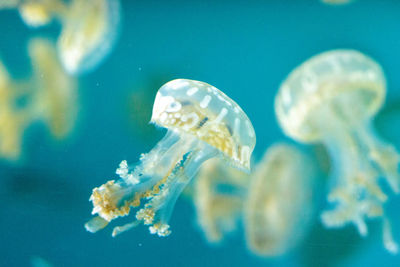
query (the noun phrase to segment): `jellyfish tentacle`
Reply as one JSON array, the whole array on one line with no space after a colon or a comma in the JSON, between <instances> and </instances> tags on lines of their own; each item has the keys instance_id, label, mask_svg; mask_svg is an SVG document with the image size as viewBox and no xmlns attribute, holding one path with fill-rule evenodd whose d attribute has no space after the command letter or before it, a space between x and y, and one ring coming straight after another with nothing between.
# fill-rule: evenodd
<instances>
[{"instance_id":1,"label":"jellyfish tentacle","mask_svg":"<svg viewBox=\"0 0 400 267\"><path fill-rule=\"evenodd\" d=\"M363 127L359 127L358 133L360 137L364 142L367 145L369 158L376 164L382 176L386 179L394 193L399 193L400 179L399 171L400 155L394 146L384 142L380 140L372 128L368 125Z\"/></svg>"},{"instance_id":2,"label":"jellyfish tentacle","mask_svg":"<svg viewBox=\"0 0 400 267\"><path fill-rule=\"evenodd\" d=\"M368 233L368 229L365 222L365 217L374 217L382 215L383 211L383 205L387 198L386 194L382 191L378 184L378 176L376 171L371 164L363 148L360 144L358 137L347 122L349 121L344 114L340 114L332 107L327 107L327 116L332 119L329 124L324 123L325 127L319 127L326 132L324 142L333 157L334 165L342 167L336 169L334 176L338 177L334 190L328 195L328 202L336 204L335 208L331 210L327 210L322 213L321 218L325 225L331 227L340 227L352 221L361 235L365 237ZM340 131L344 128L349 130L345 131Z\"/></svg>"},{"instance_id":3,"label":"jellyfish tentacle","mask_svg":"<svg viewBox=\"0 0 400 267\"><path fill-rule=\"evenodd\" d=\"M160 236L165 236L170 234L168 222L171 216L173 208L179 196L183 190L191 180L193 178L199 167L202 163L217 154L216 150L202 141L198 141L197 148L184 157L171 173L163 185L159 193L148 202L143 209L140 210L137 215L137 219L144 220L145 224L151 225L149 229L152 234L157 234Z\"/></svg>"}]
</instances>

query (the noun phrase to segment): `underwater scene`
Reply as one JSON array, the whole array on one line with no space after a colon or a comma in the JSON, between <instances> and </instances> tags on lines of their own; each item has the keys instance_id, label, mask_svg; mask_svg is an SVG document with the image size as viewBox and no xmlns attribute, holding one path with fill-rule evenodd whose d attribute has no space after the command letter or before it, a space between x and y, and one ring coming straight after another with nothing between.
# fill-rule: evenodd
<instances>
[{"instance_id":1,"label":"underwater scene","mask_svg":"<svg viewBox=\"0 0 400 267\"><path fill-rule=\"evenodd\" d=\"M124 0L0 0L0 266L203 266L400 266L400 69L400 0L352 0L184 1Z\"/></svg>"}]
</instances>

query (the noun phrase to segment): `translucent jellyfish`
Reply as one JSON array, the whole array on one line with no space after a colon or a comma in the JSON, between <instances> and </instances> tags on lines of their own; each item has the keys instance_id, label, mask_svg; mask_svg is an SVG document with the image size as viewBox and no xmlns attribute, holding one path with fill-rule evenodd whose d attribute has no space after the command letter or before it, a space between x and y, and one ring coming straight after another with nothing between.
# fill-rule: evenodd
<instances>
[{"instance_id":1,"label":"translucent jellyfish","mask_svg":"<svg viewBox=\"0 0 400 267\"><path fill-rule=\"evenodd\" d=\"M77 86L76 80L66 73L57 56L55 45L46 39L37 39L30 40L28 49L34 71L32 80L32 84L35 84L36 90L33 99L32 112L36 118L43 120L50 130L54 137L58 139L64 138L70 134L74 128L77 115L77 105L78 101Z\"/></svg>"},{"instance_id":2,"label":"translucent jellyfish","mask_svg":"<svg viewBox=\"0 0 400 267\"><path fill-rule=\"evenodd\" d=\"M351 3L355 1L356 0L322 0L320 1L326 4L333 5L342 5Z\"/></svg>"},{"instance_id":3,"label":"translucent jellyfish","mask_svg":"<svg viewBox=\"0 0 400 267\"><path fill-rule=\"evenodd\" d=\"M21 17L25 24L29 26L34 28L43 26L49 24L53 18L59 17L60 18L65 15L66 9L67 11L67 6L63 0L0 0L0 9L9 9L13 8L18 10Z\"/></svg>"},{"instance_id":4,"label":"translucent jellyfish","mask_svg":"<svg viewBox=\"0 0 400 267\"><path fill-rule=\"evenodd\" d=\"M151 122L168 130L164 138L147 154L142 154L139 163L134 167L129 167L126 161L122 161L116 172L121 178L117 181L112 180L94 190L90 198L94 206L92 214L99 214L85 225L87 231L94 232L104 227L112 220L122 216L128 215L131 207L139 207L142 199L147 201L136 213L136 220L129 224L114 228L113 235L114 236L135 226L142 222L150 227L150 233L165 236L170 234L168 222L177 198L205 160L215 157L221 157L226 163L248 171L250 167L250 157L255 145L256 138L252 124L246 115L236 103L216 88L203 82L183 79L179 79L168 82L159 89L153 107Z\"/></svg>"},{"instance_id":5,"label":"translucent jellyfish","mask_svg":"<svg viewBox=\"0 0 400 267\"><path fill-rule=\"evenodd\" d=\"M89 70L94 67L109 54L117 36L120 17L120 8L118 0L73 0L69 7L65 17L63 19L63 25L61 34L58 40L58 48L62 62L67 71L72 74L77 73L81 73Z\"/></svg>"},{"instance_id":6,"label":"translucent jellyfish","mask_svg":"<svg viewBox=\"0 0 400 267\"><path fill-rule=\"evenodd\" d=\"M247 245L251 251L260 256L277 256L282 254L297 245L307 231L312 217L312 211L313 183L315 176L315 170L311 161L306 155L293 146L286 144L275 144L266 151L262 160L257 165L251 178L246 201L244 205L244 221Z\"/></svg>"},{"instance_id":7,"label":"translucent jellyfish","mask_svg":"<svg viewBox=\"0 0 400 267\"><path fill-rule=\"evenodd\" d=\"M0 139L0 157L11 160L15 160L19 159L21 152L23 133L28 126L31 120L31 116L28 110L18 107L17 102L26 95L26 90L17 86L12 80L3 64L0 61Z\"/></svg>"},{"instance_id":8,"label":"translucent jellyfish","mask_svg":"<svg viewBox=\"0 0 400 267\"><path fill-rule=\"evenodd\" d=\"M365 219L383 217L386 222L383 206L388 197L383 191L379 182L379 178L383 178L394 192L399 193L399 177L398 170L399 156L394 147L380 139L375 133L371 125L372 120L375 114L381 107L384 101L386 90L385 77L380 65L370 58L355 50L333 50L318 55L310 59L294 70L282 84L275 101L276 113L280 124L287 135L301 142L308 143L322 143L327 147L333 163L332 172L335 183L334 187L328 197L328 201L333 204L333 208L322 213L322 220L326 227L341 227L352 222L362 236L366 236L368 231ZM385 247L392 252L397 252L397 246L393 241L390 234L390 223L384 223L383 227Z\"/></svg>"},{"instance_id":9,"label":"translucent jellyfish","mask_svg":"<svg viewBox=\"0 0 400 267\"><path fill-rule=\"evenodd\" d=\"M65 69L71 74L78 74L89 71L97 65L109 54L118 34L118 30L120 18L120 7L119 0L72 0L67 2L62 0L25 0L6 2L2 3L0 0L0 8L17 8L23 20L28 26L35 27L43 26L49 24L54 18L61 22L62 28L57 44L60 58Z\"/></svg>"},{"instance_id":10,"label":"translucent jellyfish","mask_svg":"<svg viewBox=\"0 0 400 267\"><path fill-rule=\"evenodd\" d=\"M246 195L248 184L250 178L249 174L225 164L221 159L210 159L204 163L200 169L195 181L193 199L196 212L198 225L204 233L207 240L212 243L220 242L226 234L232 232L237 229L239 220L241 217L243 209L243 201Z\"/></svg>"}]
</instances>

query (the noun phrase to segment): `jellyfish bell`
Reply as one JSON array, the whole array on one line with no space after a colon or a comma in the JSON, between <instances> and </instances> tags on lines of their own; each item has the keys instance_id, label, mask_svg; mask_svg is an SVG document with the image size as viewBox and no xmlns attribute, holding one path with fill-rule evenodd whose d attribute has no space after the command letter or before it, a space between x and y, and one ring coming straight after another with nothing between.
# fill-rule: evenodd
<instances>
[{"instance_id":1,"label":"jellyfish bell","mask_svg":"<svg viewBox=\"0 0 400 267\"><path fill-rule=\"evenodd\" d=\"M333 175L336 185L328 197L328 201L337 205L333 209L322 214L322 221L328 227L340 227L348 223L354 223L362 236L368 235L365 218L384 217L383 205L388 199L378 182L380 177L384 178L395 193L399 192L399 177L398 170L399 156L392 144L387 144L376 135L371 124L373 118L383 104L386 92L386 83L384 74L380 65L369 57L355 50L332 50L313 57L292 71L281 86L275 100L275 110L279 123L286 134L298 141L306 143L322 143L326 146L333 161Z\"/></svg>"},{"instance_id":2,"label":"jellyfish bell","mask_svg":"<svg viewBox=\"0 0 400 267\"><path fill-rule=\"evenodd\" d=\"M305 234L311 221L313 210L312 204L313 194L313 183L315 176L315 170L310 158L294 146L282 143L278 143L269 148L265 153L260 163L258 163L251 178L244 207L244 222L247 245L252 252L261 256L278 256L286 252L297 245Z\"/></svg>"},{"instance_id":3,"label":"jellyfish bell","mask_svg":"<svg viewBox=\"0 0 400 267\"><path fill-rule=\"evenodd\" d=\"M243 169L250 169L250 157L255 145L256 138L251 122L237 104L216 88L203 82L184 79L178 79L167 83L160 88L155 99L151 121L157 125L167 129L167 135L148 153L141 156L140 161L134 168L130 168L126 161L122 161L116 173L121 177L117 182L113 180L95 189L90 199L94 206L92 213L100 215L85 225L88 231L95 232L104 227L112 220L118 217L128 215L131 207L139 207L143 199L148 200L136 214L136 221L130 224L114 228L114 236L135 226L141 221L149 227L151 233L166 237L170 232L168 222L174 205L181 192L190 181L204 161L214 157L220 157L226 162Z\"/></svg>"},{"instance_id":4,"label":"jellyfish bell","mask_svg":"<svg viewBox=\"0 0 400 267\"><path fill-rule=\"evenodd\" d=\"M62 19L62 31L58 40L58 48L61 60L66 70L72 74L77 74L87 72L97 65L110 53L111 49L114 44L117 37L120 18L120 7L119 0L73 0L70 5L65 15Z\"/></svg>"}]
</instances>

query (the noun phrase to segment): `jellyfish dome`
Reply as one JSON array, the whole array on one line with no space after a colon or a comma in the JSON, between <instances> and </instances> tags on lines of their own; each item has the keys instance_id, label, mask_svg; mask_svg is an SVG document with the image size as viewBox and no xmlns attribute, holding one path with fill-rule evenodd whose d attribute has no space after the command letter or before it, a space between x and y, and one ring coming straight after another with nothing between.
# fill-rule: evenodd
<instances>
[{"instance_id":1,"label":"jellyfish dome","mask_svg":"<svg viewBox=\"0 0 400 267\"><path fill-rule=\"evenodd\" d=\"M315 170L310 158L294 146L282 143L277 143L268 149L265 153L263 158L257 165L251 178L244 207L244 222L246 237L246 242L249 249L256 254L262 256L276 256L281 255L297 245L302 239L307 230L312 217L313 183L315 176Z\"/></svg>"},{"instance_id":2,"label":"jellyfish dome","mask_svg":"<svg viewBox=\"0 0 400 267\"><path fill-rule=\"evenodd\" d=\"M382 106L385 98L386 90L386 83L384 74L380 65L369 57L355 50L332 50L313 57L292 71L281 86L275 100L275 110L279 123L286 134L298 141L306 143L323 143L327 148L334 165L332 175L335 181L334 188L328 197L328 201L333 204L333 209L322 213L322 221L328 227L340 227L348 223L354 223L362 236L367 235L367 228L365 218L384 217L383 204L387 201L387 196L382 190L378 181L380 177L386 180L394 192L399 192L399 176L398 171L399 155L393 146L380 139L375 133L371 124L374 116ZM397 251L396 246L386 233L384 243L389 251Z\"/></svg>"},{"instance_id":3,"label":"jellyfish dome","mask_svg":"<svg viewBox=\"0 0 400 267\"><path fill-rule=\"evenodd\" d=\"M203 82L184 79L178 79L167 83L159 89L153 107L152 122L159 126L167 129L167 134L149 153L141 155L140 162L134 167L129 167L126 161L122 161L116 173L121 177L118 181L112 180L94 190L90 199L93 203L93 214L99 214L85 225L88 231L95 232L104 227L112 220L118 217L128 215L131 208L142 206L136 213L136 219L132 223L114 228L113 235L114 236L135 226L142 222L149 227L150 233L165 236L170 234L168 222L176 201L182 191L205 161L214 157L219 157L227 163L245 170L250 169L250 157L255 145L256 138L252 124L240 107L232 100L216 88ZM141 205L141 200L146 200L145 204Z\"/></svg>"}]
</instances>

